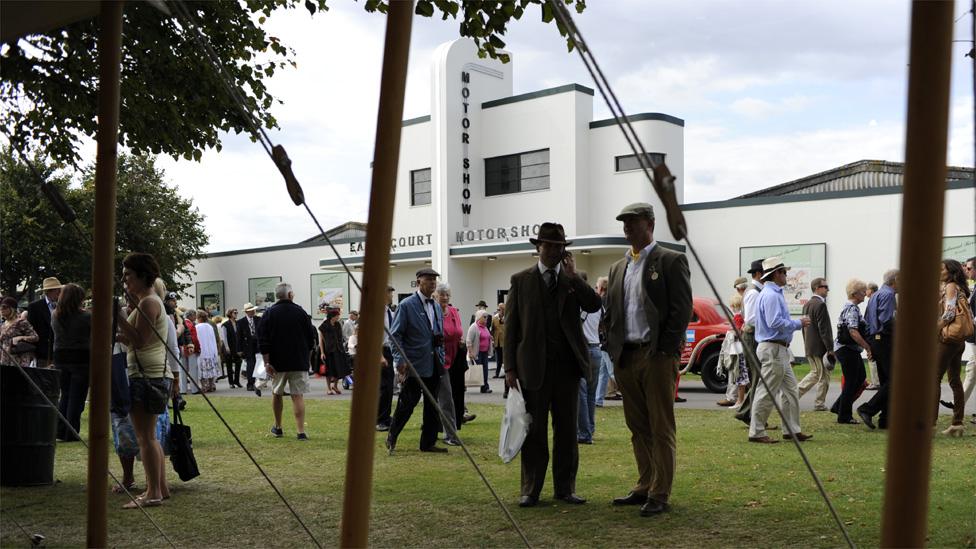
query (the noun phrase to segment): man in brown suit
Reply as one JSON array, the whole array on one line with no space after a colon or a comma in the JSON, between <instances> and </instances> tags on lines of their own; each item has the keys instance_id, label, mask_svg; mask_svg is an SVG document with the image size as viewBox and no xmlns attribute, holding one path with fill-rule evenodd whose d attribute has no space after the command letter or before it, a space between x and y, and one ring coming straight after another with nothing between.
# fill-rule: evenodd
<instances>
[{"instance_id":1,"label":"man in brown suit","mask_svg":"<svg viewBox=\"0 0 976 549\"><path fill-rule=\"evenodd\" d=\"M612 500L614 505L641 505L640 516L650 516L667 511L676 463L674 396L681 351L685 345L686 329L692 314L692 296L688 263L685 255L667 249L655 242L653 236L655 218L652 206L644 202L625 206L616 219L623 222L624 234L631 246L624 258L611 265L607 300L608 334L608 351L614 363L617 382L623 395L625 421L632 434L631 439L639 477L629 495Z\"/></svg>"},{"instance_id":2,"label":"man in brown suit","mask_svg":"<svg viewBox=\"0 0 976 549\"><path fill-rule=\"evenodd\" d=\"M817 277L810 283L813 294L811 298L803 307L802 314L810 319L810 324L802 329L806 356L810 365L810 372L798 383L798 394L800 398L812 388L816 387L814 411L826 411L825 399L829 388L831 370L835 361L833 350L833 336L831 322L825 301L829 291L829 287L825 278ZM825 365L825 354L828 359Z\"/></svg>"},{"instance_id":3,"label":"man in brown suit","mask_svg":"<svg viewBox=\"0 0 976 549\"><path fill-rule=\"evenodd\" d=\"M537 238L529 239L539 253L539 263L512 276L505 309L504 365L507 389L521 390L532 418L527 437L521 449L521 507L531 507L538 503L548 467L548 417L551 411L553 428L553 473L555 498L572 504L583 504L586 500L575 494L575 481L578 465L577 426L579 379L590 364L580 320L581 310L592 313L601 309L601 298L577 274L573 257L565 248L568 244L562 225L552 223L542 223Z\"/></svg>"}]
</instances>

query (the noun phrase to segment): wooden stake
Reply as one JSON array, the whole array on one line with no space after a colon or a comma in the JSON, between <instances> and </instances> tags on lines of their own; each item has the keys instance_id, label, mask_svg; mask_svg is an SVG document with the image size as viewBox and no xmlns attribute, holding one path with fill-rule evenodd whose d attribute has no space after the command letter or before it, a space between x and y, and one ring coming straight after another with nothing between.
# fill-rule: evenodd
<instances>
[{"instance_id":1,"label":"wooden stake","mask_svg":"<svg viewBox=\"0 0 976 549\"><path fill-rule=\"evenodd\" d=\"M406 78L413 9L413 1L389 2L374 155L374 162L367 229L357 364L356 390L353 394L348 443L340 545L344 547L364 547L368 544L369 522L378 399L378 391L389 268L390 248Z\"/></svg>"},{"instance_id":2,"label":"wooden stake","mask_svg":"<svg viewBox=\"0 0 976 549\"><path fill-rule=\"evenodd\" d=\"M939 267L942 245L949 101L953 1L920 1L912 4L905 166L899 277L898 282L899 295L890 398L890 424L881 543L881 547L923 547L927 532L928 494L933 424L936 404L937 306Z\"/></svg>"},{"instance_id":3,"label":"wooden stake","mask_svg":"<svg viewBox=\"0 0 976 549\"><path fill-rule=\"evenodd\" d=\"M112 324L115 248L118 123L119 119L122 17L123 1L102 1L99 19L99 72L97 154L95 181L95 213L92 274L93 310L100 312L93 316L90 362L89 449L87 483L87 547L107 547L107 492L109 435L109 405L111 390L111 366L113 341Z\"/></svg>"}]
</instances>

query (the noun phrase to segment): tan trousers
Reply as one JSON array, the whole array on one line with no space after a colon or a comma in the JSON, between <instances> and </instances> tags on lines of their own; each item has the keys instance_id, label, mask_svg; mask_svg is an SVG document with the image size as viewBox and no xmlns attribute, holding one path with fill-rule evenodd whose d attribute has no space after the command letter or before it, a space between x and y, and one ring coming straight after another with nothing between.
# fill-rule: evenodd
<instances>
[{"instance_id":1,"label":"tan trousers","mask_svg":"<svg viewBox=\"0 0 976 549\"><path fill-rule=\"evenodd\" d=\"M825 400L828 390L830 382L830 373L826 368L821 357L816 357L808 356L807 358L810 365L810 372L799 382L798 389L798 395L801 399L805 393L816 387L815 398L814 403L817 408L821 408L825 407Z\"/></svg>"},{"instance_id":2,"label":"tan trousers","mask_svg":"<svg viewBox=\"0 0 976 549\"><path fill-rule=\"evenodd\" d=\"M632 434L631 439L639 476L634 492L645 494L662 503L668 503L675 471L676 455L674 404L675 384L679 367L678 358L661 355L648 356L645 350L624 351L621 356L619 365L615 365L615 375L623 397L623 405L626 424Z\"/></svg>"},{"instance_id":3,"label":"tan trousers","mask_svg":"<svg viewBox=\"0 0 976 549\"><path fill-rule=\"evenodd\" d=\"M790 354L787 347L772 342L760 342L757 349L757 356L761 363L761 374L766 381L768 388L758 379L754 398L749 436L753 438L766 436L765 425L770 414L774 409L773 399L777 401L783 413L784 427L784 434L801 433L798 399L797 381L790 362Z\"/></svg>"}]
</instances>

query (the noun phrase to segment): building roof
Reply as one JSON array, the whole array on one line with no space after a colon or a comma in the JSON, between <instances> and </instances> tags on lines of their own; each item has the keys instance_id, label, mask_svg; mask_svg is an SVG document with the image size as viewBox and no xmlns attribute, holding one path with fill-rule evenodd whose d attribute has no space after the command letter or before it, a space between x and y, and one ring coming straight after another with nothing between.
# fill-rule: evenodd
<instances>
[{"instance_id":1,"label":"building roof","mask_svg":"<svg viewBox=\"0 0 976 549\"><path fill-rule=\"evenodd\" d=\"M326 235L331 239L340 239L365 238L367 225L365 223L349 221L326 231ZM323 242L327 241L320 233L302 241L301 243Z\"/></svg>"},{"instance_id":2,"label":"building roof","mask_svg":"<svg viewBox=\"0 0 976 549\"><path fill-rule=\"evenodd\" d=\"M868 189L901 188L904 175L904 163L875 160L862 160L832 169L736 197L734 199L810 194L826 192L851 191ZM946 179L947 183L962 181L973 181L975 169L949 166Z\"/></svg>"}]
</instances>

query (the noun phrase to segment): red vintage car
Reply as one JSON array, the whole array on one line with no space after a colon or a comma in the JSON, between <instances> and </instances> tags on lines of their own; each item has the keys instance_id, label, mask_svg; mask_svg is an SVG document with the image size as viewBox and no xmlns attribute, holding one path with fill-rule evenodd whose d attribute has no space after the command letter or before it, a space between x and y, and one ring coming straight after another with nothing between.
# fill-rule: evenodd
<instances>
[{"instance_id":1,"label":"red vintage car","mask_svg":"<svg viewBox=\"0 0 976 549\"><path fill-rule=\"evenodd\" d=\"M727 385L727 374L717 370L720 351L726 332L731 329L722 306L715 299L696 297L693 300L693 316L687 327L686 336L686 346L681 356L682 374L689 372L700 375L705 386L711 391L717 393L724 393Z\"/></svg>"}]
</instances>

